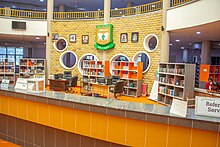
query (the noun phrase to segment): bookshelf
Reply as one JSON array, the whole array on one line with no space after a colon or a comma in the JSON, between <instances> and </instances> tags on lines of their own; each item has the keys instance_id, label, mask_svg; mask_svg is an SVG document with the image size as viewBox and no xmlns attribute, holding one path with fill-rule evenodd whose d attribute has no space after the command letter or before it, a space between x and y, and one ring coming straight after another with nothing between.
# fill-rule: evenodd
<instances>
[{"instance_id":1,"label":"bookshelf","mask_svg":"<svg viewBox=\"0 0 220 147\"><path fill-rule=\"evenodd\" d=\"M203 82L208 82L208 79L209 77L213 79L213 81L218 82L220 82L220 65L214 65L204 64L200 64L200 81Z\"/></svg>"},{"instance_id":2,"label":"bookshelf","mask_svg":"<svg viewBox=\"0 0 220 147\"><path fill-rule=\"evenodd\" d=\"M82 66L83 71L81 83L81 94L84 94L88 95L92 93L91 91L92 89L92 84L96 84L98 80L98 78L103 78L109 76L110 76L110 70L109 72L110 66L110 65L109 61L100 61L88 60L84 60L83 63L83 68Z\"/></svg>"},{"instance_id":3,"label":"bookshelf","mask_svg":"<svg viewBox=\"0 0 220 147\"><path fill-rule=\"evenodd\" d=\"M45 68L46 64L45 61L46 61L45 59L29 58L22 58L21 60L20 58L19 73L19 77L24 78L34 78L34 75L45 75Z\"/></svg>"},{"instance_id":4,"label":"bookshelf","mask_svg":"<svg viewBox=\"0 0 220 147\"><path fill-rule=\"evenodd\" d=\"M138 97L142 95L142 76L143 66L143 62L138 62L120 61L114 61L112 64L112 71L113 75L120 76L121 79L125 81L124 94L125 95L127 96Z\"/></svg>"},{"instance_id":5,"label":"bookshelf","mask_svg":"<svg viewBox=\"0 0 220 147\"><path fill-rule=\"evenodd\" d=\"M1 82L3 78L4 79L10 80L10 84L14 84L15 82L15 62L10 60L13 60L11 59L3 58L5 59L1 59L0 62L0 80Z\"/></svg>"},{"instance_id":6,"label":"bookshelf","mask_svg":"<svg viewBox=\"0 0 220 147\"><path fill-rule=\"evenodd\" d=\"M194 93L195 79L195 64L174 63L160 63L159 66L159 75L158 94L158 102L166 105L171 106L172 102L173 99L177 99L185 101L188 101L188 105L189 107L193 107L195 103Z\"/></svg>"}]
</instances>

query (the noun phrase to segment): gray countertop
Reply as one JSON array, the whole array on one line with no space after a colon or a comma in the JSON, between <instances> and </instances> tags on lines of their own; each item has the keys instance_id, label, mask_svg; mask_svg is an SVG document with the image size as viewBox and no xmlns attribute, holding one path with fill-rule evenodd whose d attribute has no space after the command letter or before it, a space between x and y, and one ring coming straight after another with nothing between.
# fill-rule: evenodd
<instances>
[{"instance_id":1,"label":"gray countertop","mask_svg":"<svg viewBox=\"0 0 220 147\"><path fill-rule=\"evenodd\" d=\"M204 116L199 116L194 114L194 109L187 109L187 115L185 118L169 113L170 107L158 105L141 103L124 101L112 99L108 99L95 97L78 95L73 94L69 94L61 92L50 91L46 91L42 93L29 93L25 91L17 90L13 89L15 88L10 87L9 89L1 89L0 87L0 90L9 92L13 92L30 95L44 97L50 99L60 100L65 101L77 103L89 105L110 108L120 110L130 111L142 113L160 115L170 117L182 118L192 120L205 121L209 122L220 123L220 118Z\"/></svg>"}]
</instances>

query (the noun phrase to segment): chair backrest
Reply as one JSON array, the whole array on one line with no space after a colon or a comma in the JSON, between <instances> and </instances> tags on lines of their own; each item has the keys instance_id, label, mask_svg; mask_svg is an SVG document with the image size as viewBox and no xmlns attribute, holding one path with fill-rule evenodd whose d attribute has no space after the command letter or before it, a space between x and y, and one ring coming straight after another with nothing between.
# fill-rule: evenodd
<instances>
[{"instance_id":1,"label":"chair backrest","mask_svg":"<svg viewBox=\"0 0 220 147\"><path fill-rule=\"evenodd\" d=\"M120 81L116 83L115 88L115 93L122 93L124 90L124 81Z\"/></svg>"},{"instance_id":2,"label":"chair backrest","mask_svg":"<svg viewBox=\"0 0 220 147\"><path fill-rule=\"evenodd\" d=\"M71 85L70 83L71 87L77 86L78 76L75 76L71 78Z\"/></svg>"}]
</instances>

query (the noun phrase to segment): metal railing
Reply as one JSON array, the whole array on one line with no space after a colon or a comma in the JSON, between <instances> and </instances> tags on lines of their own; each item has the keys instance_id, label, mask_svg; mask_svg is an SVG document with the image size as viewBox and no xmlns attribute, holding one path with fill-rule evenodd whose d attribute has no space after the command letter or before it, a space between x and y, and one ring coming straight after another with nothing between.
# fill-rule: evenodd
<instances>
[{"instance_id":1,"label":"metal railing","mask_svg":"<svg viewBox=\"0 0 220 147\"><path fill-rule=\"evenodd\" d=\"M23 18L38 19L46 19L47 17L47 12L32 11L18 10L7 8L0 8L0 16L14 17L19 18Z\"/></svg>"},{"instance_id":2,"label":"metal railing","mask_svg":"<svg viewBox=\"0 0 220 147\"><path fill-rule=\"evenodd\" d=\"M160 10L162 9L162 5L163 5L162 1L157 1L159 2L155 2L147 4L134 7L131 7L119 9L111 10L111 17L120 17L132 15L145 13L155 11Z\"/></svg>"},{"instance_id":3,"label":"metal railing","mask_svg":"<svg viewBox=\"0 0 220 147\"><path fill-rule=\"evenodd\" d=\"M171 0L171 7L178 6L178 5L183 4L194 0Z\"/></svg>"}]
</instances>

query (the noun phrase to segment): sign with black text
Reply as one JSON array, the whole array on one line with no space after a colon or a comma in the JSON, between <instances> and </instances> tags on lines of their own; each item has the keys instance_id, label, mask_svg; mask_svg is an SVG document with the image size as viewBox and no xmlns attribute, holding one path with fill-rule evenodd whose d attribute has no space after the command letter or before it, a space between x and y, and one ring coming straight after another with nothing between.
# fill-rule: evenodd
<instances>
[{"instance_id":1,"label":"sign with black text","mask_svg":"<svg viewBox=\"0 0 220 147\"><path fill-rule=\"evenodd\" d=\"M10 80L2 79L1 86L2 89L8 89L9 87Z\"/></svg>"},{"instance_id":2,"label":"sign with black text","mask_svg":"<svg viewBox=\"0 0 220 147\"><path fill-rule=\"evenodd\" d=\"M211 116L216 117L220 117L220 100L219 98L215 98L205 97L196 96L195 114L198 115Z\"/></svg>"}]
</instances>

